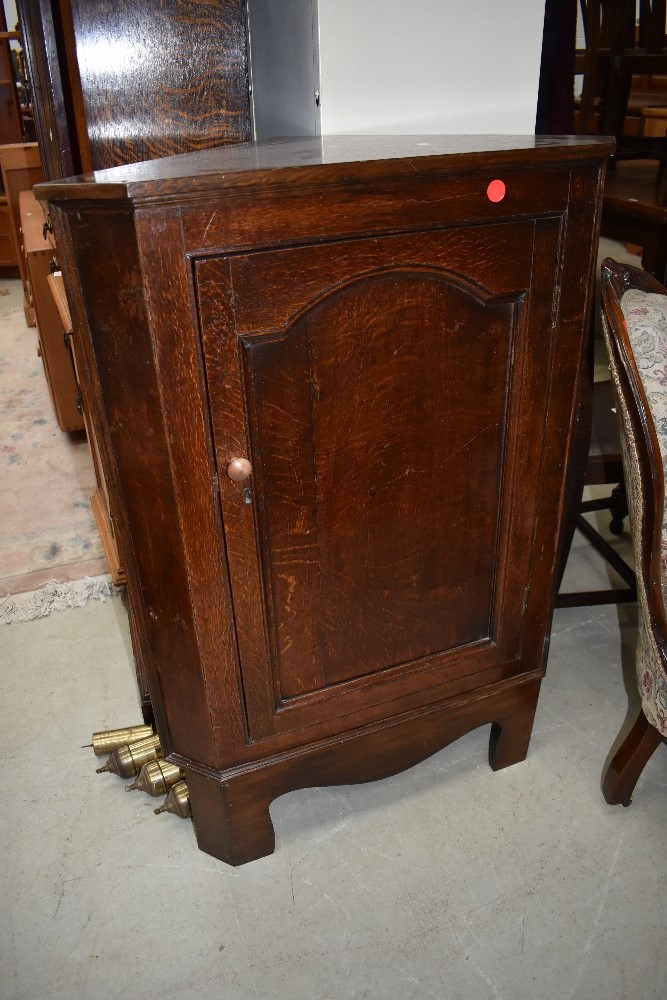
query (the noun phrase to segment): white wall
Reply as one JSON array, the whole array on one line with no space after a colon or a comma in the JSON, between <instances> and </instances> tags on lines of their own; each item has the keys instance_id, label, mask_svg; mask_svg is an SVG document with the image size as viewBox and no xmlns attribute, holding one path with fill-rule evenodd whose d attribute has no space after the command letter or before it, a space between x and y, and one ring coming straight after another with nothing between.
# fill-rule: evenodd
<instances>
[{"instance_id":1,"label":"white wall","mask_svg":"<svg viewBox=\"0 0 667 1000\"><path fill-rule=\"evenodd\" d=\"M544 13L544 0L319 0L321 133L534 133Z\"/></svg>"}]
</instances>

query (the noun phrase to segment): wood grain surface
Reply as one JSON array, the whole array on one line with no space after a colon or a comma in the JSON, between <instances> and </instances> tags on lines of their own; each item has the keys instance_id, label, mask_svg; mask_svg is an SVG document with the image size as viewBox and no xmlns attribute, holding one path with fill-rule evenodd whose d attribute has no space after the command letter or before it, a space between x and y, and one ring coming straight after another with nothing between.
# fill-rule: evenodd
<instances>
[{"instance_id":1,"label":"wood grain surface","mask_svg":"<svg viewBox=\"0 0 667 1000\"><path fill-rule=\"evenodd\" d=\"M490 760L498 768L525 757L546 657L579 402L606 142L521 139L447 138L423 148L415 138L349 138L223 148L39 188L50 198L83 360L126 565L131 606L147 651L149 684L164 748L189 774L195 828L202 848L236 865L274 849L268 804L277 794L309 784L373 779L407 767L479 725L491 723ZM230 461L249 459L253 472L241 482L227 475ZM498 177L506 184L506 198L492 203L486 189Z\"/></svg>"},{"instance_id":2,"label":"wood grain surface","mask_svg":"<svg viewBox=\"0 0 667 1000\"><path fill-rule=\"evenodd\" d=\"M225 143L250 139L250 130L245 3L241 0L83 0L72 0L72 17L79 74L93 170Z\"/></svg>"}]
</instances>

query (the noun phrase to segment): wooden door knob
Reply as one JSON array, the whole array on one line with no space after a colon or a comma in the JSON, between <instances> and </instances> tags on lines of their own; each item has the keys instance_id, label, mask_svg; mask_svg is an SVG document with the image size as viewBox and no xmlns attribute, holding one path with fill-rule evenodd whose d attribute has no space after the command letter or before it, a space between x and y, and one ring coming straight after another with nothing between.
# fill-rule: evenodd
<instances>
[{"instance_id":1,"label":"wooden door knob","mask_svg":"<svg viewBox=\"0 0 667 1000\"><path fill-rule=\"evenodd\" d=\"M252 472L252 465L246 458L234 458L229 463L227 467L227 473L230 479L236 482L241 482L249 478Z\"/></svg>"}]
</instances>

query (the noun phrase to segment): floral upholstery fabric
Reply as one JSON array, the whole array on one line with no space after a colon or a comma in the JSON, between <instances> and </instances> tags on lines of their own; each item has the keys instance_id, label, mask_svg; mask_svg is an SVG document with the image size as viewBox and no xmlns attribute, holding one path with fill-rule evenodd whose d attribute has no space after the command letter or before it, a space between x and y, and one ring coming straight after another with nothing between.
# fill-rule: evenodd
<instances>
[{"instance_id":1,"label":"floral upholstery fabric","mask_svg":"<svg viewBox=\"0 0 667 1000\"><path fill-rule=\"evenodd\" d=\"M667 295L650 293L637 289L629 289L621 298L621 305L635 362L649 406L659 444L663 470L667 469ZM639 628L636 667L638 684L644 712L649 722L667 737L667 672L650 627L651 618L642 576L637 573L639 620ZM640 563L642 543L643 490L636 446L627 430L629 423L626 404L619 389L618 378L612 363L612 377L615 384L621 427L621 438L636 565ZM661 576L663 603L667 600L667 516L663 509L661 551Z\"/></svg>"}]
</instances>

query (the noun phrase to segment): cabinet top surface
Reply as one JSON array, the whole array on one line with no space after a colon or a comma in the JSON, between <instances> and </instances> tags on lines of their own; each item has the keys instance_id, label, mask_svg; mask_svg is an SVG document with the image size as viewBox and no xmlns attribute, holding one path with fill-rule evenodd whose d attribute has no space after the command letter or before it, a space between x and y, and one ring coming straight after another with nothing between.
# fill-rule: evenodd
<instances>
[{"instance_id":1,"label":"cabinet top surface","mask_svg":"<svg viewBox=\"0 0 667 1000\"><path fill-rule=\"evenodd\" d=\"M323 136L234 144L103 170L80 176L38 185L34 192L40 200L128 199L135 201L169 198L187 198L200 193L278 184L316 184L323 181L350 181L372 177L454 172L512 165L527 167L583 160L602 160L614 151L614 141L606 137L473 135L455 136L358 136Z\"/></svg>"}]
</instances>

